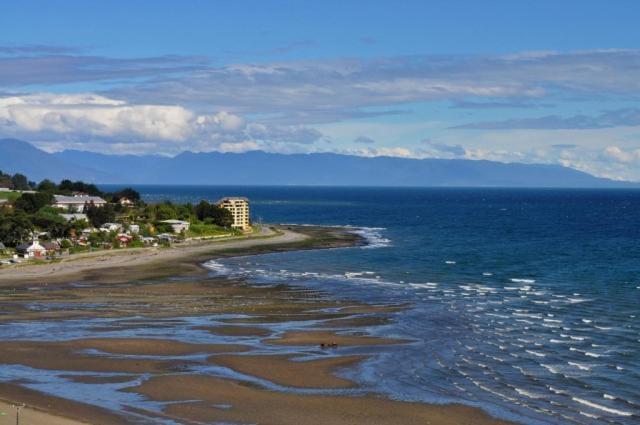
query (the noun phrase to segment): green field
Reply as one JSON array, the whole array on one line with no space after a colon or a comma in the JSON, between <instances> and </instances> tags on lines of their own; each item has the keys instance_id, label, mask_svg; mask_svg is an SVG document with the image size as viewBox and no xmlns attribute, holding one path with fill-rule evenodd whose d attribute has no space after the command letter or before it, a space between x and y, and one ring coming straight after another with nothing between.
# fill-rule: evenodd
<instances>
[{"instance_id":1,"label":"green field","mask_svg":"<svg viewBox=\"0 0 640 425\"><path fill-rule=\"evenodd\" d=\"M185 237L205 237L222 236L231 234L236 235L237 231L224 228L218 226L213 224L197 223L191 223L190 228L186 233Z\"/></svg>"},{"instance_id":2,"label":"green field","mask_svg":"<svg viewBox=\"0 0 640 425\"><path fill-rule=\"evenodd\" d=\"M9 201L13 201L21 196L21 193L17 192L10 192L0 191L0 199L8 199Z\"/></svg>"}]
</instances>

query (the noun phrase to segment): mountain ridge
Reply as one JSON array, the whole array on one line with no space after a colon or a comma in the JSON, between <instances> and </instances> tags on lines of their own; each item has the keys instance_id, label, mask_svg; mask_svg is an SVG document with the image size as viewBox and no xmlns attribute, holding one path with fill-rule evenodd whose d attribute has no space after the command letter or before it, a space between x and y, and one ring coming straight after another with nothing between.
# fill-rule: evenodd
<instances>
[{"instance_id":1,"label":"mountain ridge","mask_svg":"<svg viewBox=\"0 0 640 425\"><path fill-rule=\"evenodd\" d=\"M331 153L313 153L283 154L254 151L239 153L206 152L200 153L185 151L173 157L154 155L112 155L75 150L47 153L26 142L15 139L0 139L0 170L13 173L20 172L32 179L80 179L96 183L162 184L259 185L389 186L470 187L628 188L640 187L640 183L622 182L596 177L584 172L559 165L539 164L507 163L483 160L381 157L364 157Z\"/></svg>"}]
</instances>

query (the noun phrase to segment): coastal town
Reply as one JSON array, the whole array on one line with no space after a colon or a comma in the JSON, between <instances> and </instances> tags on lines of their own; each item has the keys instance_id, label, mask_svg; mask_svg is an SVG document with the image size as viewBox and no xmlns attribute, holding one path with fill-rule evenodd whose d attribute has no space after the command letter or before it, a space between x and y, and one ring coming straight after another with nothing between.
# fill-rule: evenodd
<instances>
[{"instance_id":1,"label":"coastal town","mask_svg":"<svg viewBox=\"0 0 640 425\"><path fill-rule=\"evenodd\" d=\"M45 179L37 185L18 173L12 176L0 172L0 268L26 262L51 261L79 253L127 248L166 247L194 240L225 238L249 234L254 230L251 224L248 198L228 197L213 201L202 200L197 204L177 204L167 201L151 204L144 203L138 192L128 187L113 193L103 192L92 184L64 180L58 184Z\"/></svg>"}]
</instances>

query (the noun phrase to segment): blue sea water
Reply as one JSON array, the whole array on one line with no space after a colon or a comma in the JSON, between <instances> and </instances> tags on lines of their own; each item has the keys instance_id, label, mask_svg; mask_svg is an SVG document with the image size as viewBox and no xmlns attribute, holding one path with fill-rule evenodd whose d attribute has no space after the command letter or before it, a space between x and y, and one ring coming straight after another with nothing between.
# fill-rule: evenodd
<instances>
[{"instance_id":1,"label":"blue sea water","mask_svg":"<svg viewBox=\"0 0 640 425\"><path fill-rule=\"evenodd\" d=\"M398 399L431 402L458 402L481 407L496 415L526 423L640 423L640 191L608 190L417 189L413 188L184 187L138 186L147 201L171 200L185 203L237 194L251 198L253 220L274 223L324 224L361 227L360 232L371 240L370 247L272 254L228 259L209 263L213 273L242 276L256 283L285 282L320 288L340 298L377 302L410 303L410 308L398 314L392 324L377 329L382 335L406 337L416 341L375 358L359 371L357 378L369 387Z\"/></svg>"}]
</instances>

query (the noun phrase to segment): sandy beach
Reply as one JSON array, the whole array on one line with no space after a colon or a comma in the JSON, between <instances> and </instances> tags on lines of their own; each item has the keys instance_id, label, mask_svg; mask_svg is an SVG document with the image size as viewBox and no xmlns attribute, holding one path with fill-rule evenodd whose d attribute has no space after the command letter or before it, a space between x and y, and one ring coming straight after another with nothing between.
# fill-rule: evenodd
<instances>
[{"instance_id":1,"label":"sandy beach","mask_svg":"<svg viewBox=\"0 0 640 425\"><path fill-rule=\"evenodd\" d=\"M170 262L183 258L190 258L205 253L213 253L233 249L240 249L299 242L307 239L306 235L285 229L276 230L265 227L258 235L234 238L230 240L213 240L193 241L175 245L169 248L153 247L145 248L125 249L78 254L63 258L56 262L40 264L22 264L11 267L4 267L0 269L0 284L30 281L72 279L90 273L103 272L107 273L114 268L128 268L144 266L155 263Z\"/></svg>"},{"instance_id":2,"label":"sandy beach","mask_svg":"<svg viewBox=\"0 0 640 425\"><path fill-rule=\"evenodd\" d=\"M438 406L389 400L362 387L347 374L381 353L391 353L412 341L371 335L370 330L394 320L393 315L409 306L388 304L372 305L336 300L316 290L284 285L252 286L242 280L213 277L199 264L210 258L298 249L336 248L361 244L363 240L342 228L281 228L260 238L197 244L169 249L97 254L53 264L24 267L0 271L0 364L11 368L14 378L0 384L0 413L0 424L15 423L15 404L25 404L22 423L60 425L81 423L106 424L153 423L175 422L189 424L208 422L276 424L501 424L478 409L462 406Z\"/></svg>"}]
</instances>

